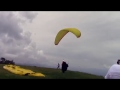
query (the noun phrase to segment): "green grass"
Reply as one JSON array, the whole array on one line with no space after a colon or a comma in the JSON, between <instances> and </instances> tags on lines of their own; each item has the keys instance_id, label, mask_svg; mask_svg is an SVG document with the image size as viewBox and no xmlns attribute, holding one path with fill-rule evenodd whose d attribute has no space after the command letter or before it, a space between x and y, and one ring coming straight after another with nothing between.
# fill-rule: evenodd
<instances>
[{"instance_id":1,"label":"green grass","mask_svg":"<svg viewBox=\"0 0 120 90\"><path fill-rule=\"evenodd\" d=\"M46 77L40 77L26 76L22 76L11 73L8 71L4 69L3 70L3 65L0 65L0 79L103 79L103 77L101 76L94 75L80 72L72 71L67 71L64 73L62 73L60 69L46 68L41 67L27 66L20 66L24 68L33 70L35 72L39 72L43 73Z\"/></svg>"}]
</instances>

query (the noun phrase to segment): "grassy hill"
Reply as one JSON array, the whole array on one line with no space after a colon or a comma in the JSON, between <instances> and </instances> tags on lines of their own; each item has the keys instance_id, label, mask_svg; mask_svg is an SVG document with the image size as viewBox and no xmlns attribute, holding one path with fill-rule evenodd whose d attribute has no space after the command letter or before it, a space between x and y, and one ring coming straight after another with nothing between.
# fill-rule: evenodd
<instances>
[{"instance_id":1,"label":"grassy hill","mask_svg":"<svg viewBox=\"0 0 120 90\"><path fill-rule=\"evenodd\" d=\"M101 76L94 75L80 72L72 71L65 71L67 72L63 74L61 71L62 70L50 68L37 67L31 66L20 66L24 68L33 70L35 72L40 72L44 74L45 75L47 76L45 77L38 77L28 76L24 76L16 75L7 71L8 70L3 69L3 65L0 65L0 79L103 79L103 77Z\"/></svg>"}]
</instances>

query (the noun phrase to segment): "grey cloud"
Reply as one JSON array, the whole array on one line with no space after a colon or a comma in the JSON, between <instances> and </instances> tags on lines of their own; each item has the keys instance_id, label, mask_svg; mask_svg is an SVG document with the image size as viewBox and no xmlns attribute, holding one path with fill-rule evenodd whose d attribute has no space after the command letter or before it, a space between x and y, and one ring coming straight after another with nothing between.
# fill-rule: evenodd
<instances>
[{"instance_id":1,"label":"grey cloud","mask_svg":"<svg viewBox=\"0 0 120 90\"><path fill-rule=\"evenodd\" d=\"M19 23L18 23L16 18L14 17L12 12L7 12L9 13L5 12L1 12L3 13L0 13L0 35L5 34L6 34L11 37L17 39L21 39L21 37L20 33L22 33L22 29L19 27Z\"/></svg>"},{"instance_id":2,"label":"grey cloud","mask_svg":"<svg viewBox=\"0 0 120 90\"><path fill-rule=\"evenodd\" d=\"M25 30L19 25L21 24L22 26L22 20L21 20L15 16L15 12L0 12L0 48L1 46L0 51L0 55L1 57L5 57L7 59L12 59L17 63L24 64L28 64L39 65L46 64L42 61L46 61L47 62L45 57L38 54L38 50L39 51L36 47L36 46L35 42L32 42L31 37L31 32ZM35 18L36 14L31 14L30 12L28 15L26 11L26 15L24 11L24 14L28 19L33 20ZM27 47L28 47L28 49L24 49ZM42 62L44 63L39 63Z\"/></svg>"},{"instance_id":3,"label":"grey cloud","mask_svg":"<svg viewBox=\"0 0 120 90\"><path fill-rule=\"evenodd\" d=\"M28 12L21 11L23 12L19 12L20 14L31 22L32 22L32 21L37 15L37 13L36 12L32 12L26 11Z\"/></svg>"}]
</instances>

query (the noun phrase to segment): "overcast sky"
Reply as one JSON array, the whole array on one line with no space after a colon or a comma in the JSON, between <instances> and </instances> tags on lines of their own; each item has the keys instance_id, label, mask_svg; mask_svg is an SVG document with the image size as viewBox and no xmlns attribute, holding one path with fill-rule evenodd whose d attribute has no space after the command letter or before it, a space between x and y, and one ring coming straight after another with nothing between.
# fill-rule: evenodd
<instances>
[{"instance_id":1,"label":"overcast sky","mask_svg":"<svg viewBox=\"0 0 120 90\"><path fill-rule=\"evenodd\" d=\"M0 12L0 57L4 57L7 59L13 59L16 63L23 64L35 65L39 66L50 67L56 68L58 63L62 64L61 63L63 59L68 63L69 63L69 70L74 70L87 72L100 75L105 75L110 66L115 63L120 57L120 12L110 12L102 11L104 12L91 11L87 12L83 11L65 12L51 11L45 12L47 11L31 12L14 12L10 11L12 12ZM81 32L81 36L80 38L76 38L72 33L68 33L61 41L58 46L54 45L55 36L59 31L60 30L64 28L68 28L69 27L73 27L78 28Z\"/></svg>"}]
</instances>

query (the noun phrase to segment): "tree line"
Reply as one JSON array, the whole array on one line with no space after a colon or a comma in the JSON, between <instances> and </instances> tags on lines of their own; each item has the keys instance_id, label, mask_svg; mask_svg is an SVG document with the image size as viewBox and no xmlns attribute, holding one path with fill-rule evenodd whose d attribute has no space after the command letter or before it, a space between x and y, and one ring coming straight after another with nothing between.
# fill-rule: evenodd
<instances>
[{"instance_id":1,"label":"tree line","mask_svg":"<svg viewBox=\"0 0 120 90\"><path fill-rule=\"evenodd\" d=\"M3 57L1 57L0 62L0 64L14 64L16 63L12 60L8 60Z\"/></svg>"}]
</instances>

